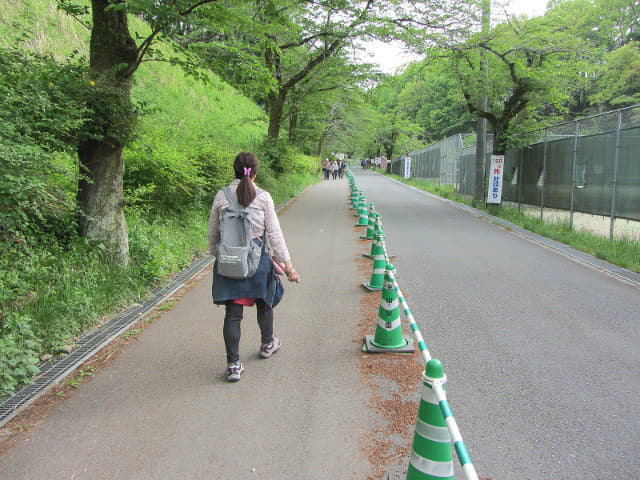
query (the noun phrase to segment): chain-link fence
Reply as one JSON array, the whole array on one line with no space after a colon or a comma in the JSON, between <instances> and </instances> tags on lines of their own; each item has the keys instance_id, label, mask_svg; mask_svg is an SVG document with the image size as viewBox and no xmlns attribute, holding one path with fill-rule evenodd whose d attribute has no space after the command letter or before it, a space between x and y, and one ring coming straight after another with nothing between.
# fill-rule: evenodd
<instances>
[{"instance_id":1,"label":"chain-link fence","mask_svg":"<svg viewBox=\"0 0 640 480\"><path fill-rule=\"evenodd\" d=\"M613 238L615 218L640 222L640 105L553 126L527 134L530 145L505 153L503 201L516 203L521 207L539 210L541 216L562 212L558 218L567 220L572 227L576 213L609 217L609 235ZM459 193L472 196L475 192L475 143L468 143L471 136L459 134L435 143L422 150L410 153L412 176L428 179L444 184L452 184ZM403 161L394 160L391 167L394 173L403 175ZM492 147L492 139L488 137L486 166L488 166Z\"/></svg>"}]
</instances>

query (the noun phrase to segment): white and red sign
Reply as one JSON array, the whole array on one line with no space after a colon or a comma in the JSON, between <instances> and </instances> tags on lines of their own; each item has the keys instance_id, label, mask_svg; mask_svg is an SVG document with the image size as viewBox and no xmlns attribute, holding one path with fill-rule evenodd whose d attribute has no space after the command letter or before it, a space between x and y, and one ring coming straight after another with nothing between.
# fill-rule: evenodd
<instances>
[{"instance_id":1,"label":"white and red sign","mask_svg":"<svg viewBox=\"0 0 640 480\"><path fill-rule=\"evenodd\" d=\"M492 155L487 199L487 203L496 204L500 204L501 202L503 182L504 160L504 155Z\"/></svg>"}]
</instances>

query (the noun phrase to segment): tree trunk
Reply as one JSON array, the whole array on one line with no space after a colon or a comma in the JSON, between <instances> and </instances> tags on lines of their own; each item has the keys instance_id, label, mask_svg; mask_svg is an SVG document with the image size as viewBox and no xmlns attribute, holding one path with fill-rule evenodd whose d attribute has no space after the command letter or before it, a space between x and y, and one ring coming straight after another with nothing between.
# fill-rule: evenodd
<instances>
[{"instance_id":1,"label":"tree trunk","mask_svg":"<svg viewBox=\"0 0 640 480\"><path fill-rule=\"evenodd\" d=\"M115 260L126 265L128 261L128 229L124 214L124 205L123 180L124 170L123 145L113 139L109 140L104 139L100 141L92 141L84 142L79 148L79 161L85 173L80 180L77 199L81 212L79 222L80 234L93 241L101 243L105 246Z\"/></svg>"},{"instance_id":2,"label":"tree trunk","mask_svg":"<svg viewBox=\"0 0 640 480\"><path fill-rule=\"evenodd\" d=\"M277 140L279 137L284 111L284 106L286 97L286 93L281 90L278 92L272 92L268 94L269 104L269 121L268 134L267 136L268 140Z\"/></svg>"},{"instance_id":3,"label":"tree trunk","mask_svg":"<svg viewBox=\"0 0 640 480\"><path fill-rule=\"evenodd\" d=\"M320 136L320 137L318 141L318 147L317 154L319 157L322 156L323 151L324 147L324 144L326 136L326 132L323 132Z\"/></svg>"},{"instance_id":4,"label":"tree trunk","mask_svg":"<svg viewBox=\"0 0 640 480\"><path fill-rule=\"evenodd\" d=\"M493 147L492 151L494 155L504 155L506 151L506 142L504 136L507 128L507 124L504 120L500 120L493 123L493 135L494 133Z\"/></svg>"},{"instance_id":5,"label":"tree trunk","mask_svg":"<svg viewBox=\"0 0 640 480\"><path fill-rule=\"evenodd\" d=\"M294 144L295 142L298 116L298 112L296 108L294 107L291 112L290 114L289 123L289 143Z\"/></svg>"},{"instance_id":6,"label":"tree trunk","mask_svg":"<svg viewBox=\"0 0 640 480\"><path fill-rule=\"evenodd\" d=\"M125 138L131 126L131 102L130 97L131 79L137 60L138 53L136 44L129 32L126 12L116 10L104 11L111 4L111 0L92 0L93 24L90 47L90 74L99 93L89 107L96 112L95 124L101 139L85 139L79 146L79 159L82 170L78 188L77 201L80 212L79 233L89 239L103 244L115 260L123 264L128 263L128 231L124 213L124 199L123 186L124 164L123 154Z\"/></svg>"}]
</instances>

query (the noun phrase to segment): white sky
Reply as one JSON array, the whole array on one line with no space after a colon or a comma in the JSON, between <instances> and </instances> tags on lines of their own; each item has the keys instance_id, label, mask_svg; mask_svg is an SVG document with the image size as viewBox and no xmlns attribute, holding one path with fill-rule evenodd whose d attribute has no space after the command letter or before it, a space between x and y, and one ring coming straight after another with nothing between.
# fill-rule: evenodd
<instances>
[{"instance_id":1,"label":"white sky","mask_svg":"<svg viewBox=\"0 0 640 480\"><path fill-rule=\"evenodd\" d=\"M374 55L367 60L372 63L377 63L383 72L391 74L395 73L397 69L405 66L409 63L419 58L392 44L380 42L372 42L371 51ZM539 16L544 14L548 0L492 0L492 18L502 16L505 8L508 14L515 15L527 15L528 17Z\"/></svg>"}]
</instances>

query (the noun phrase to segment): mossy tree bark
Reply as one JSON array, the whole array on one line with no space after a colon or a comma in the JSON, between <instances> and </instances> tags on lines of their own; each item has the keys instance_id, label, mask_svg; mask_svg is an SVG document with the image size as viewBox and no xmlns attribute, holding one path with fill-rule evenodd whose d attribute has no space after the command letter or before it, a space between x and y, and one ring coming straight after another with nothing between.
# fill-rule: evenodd
<instances>
[{"instance_id":1,"label":"mossy tree bark","mask_svg":"<svg viewBox=\"0 0 640 480\"><path fill-rule=\"evenodd\" d=\"M96 114L95 126L97 135L85 139L80 143L78 152L81 169L77 198L80 215L79 222L80 234L93 241L102 243L116 261L126 264L129 256L127 224L124 215L124 194L123 189L124 161L123 154L126 136L129 132L132 120L130 95L133 73L137 67L138 49L129 31L126 10L106 9L112 3L108 0L92 0L93 24L90 47L90 74L98 93L89 101L89 105Z\"/></svg>"}]
</instances>

